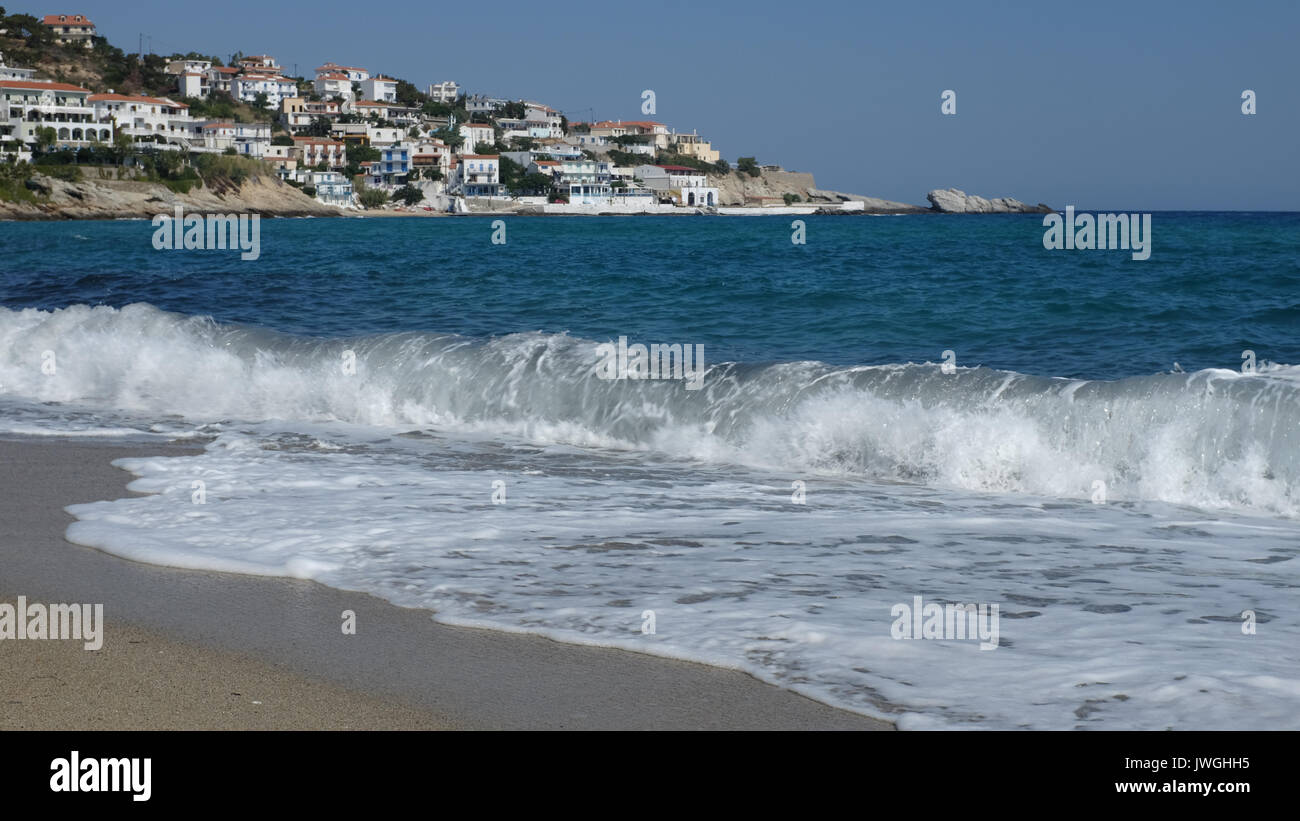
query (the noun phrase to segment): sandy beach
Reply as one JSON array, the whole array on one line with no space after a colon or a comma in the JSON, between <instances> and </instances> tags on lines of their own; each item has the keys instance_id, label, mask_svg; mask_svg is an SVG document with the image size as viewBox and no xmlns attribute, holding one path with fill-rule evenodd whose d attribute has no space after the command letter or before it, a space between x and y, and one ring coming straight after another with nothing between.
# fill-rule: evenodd
<instances>
[{"instance_id":1,"label":"sandy beach","mask_svg":"<svg viewBox=\"0 0 1300 821\"><path fill-rule=\"evenodd\" d=\"M616 650L562 644L538 637L439 625L427 611L399 608L368 595L331 589L312 582L181 570L135 563L65 541L68 504L125 497L129 474L109 465L114 458L186 451L178 446L41 439L0 440L0 601L103 603L105 624L103 648L87 652L78 641L7 640L0 644L0 729L893 729L890 724L842 711L766 684L743 673ZM356 612L357 635L344 635L340 627L342 610Z\"/></svg>"}]
</instances>

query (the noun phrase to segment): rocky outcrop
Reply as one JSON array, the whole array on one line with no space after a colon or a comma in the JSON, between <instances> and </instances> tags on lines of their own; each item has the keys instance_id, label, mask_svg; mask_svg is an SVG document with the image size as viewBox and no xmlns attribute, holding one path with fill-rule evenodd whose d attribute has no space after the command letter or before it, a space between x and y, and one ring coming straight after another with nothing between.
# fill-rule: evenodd
<instances>
[{"instance_id":1,"label":"rocky outcrop","mask_svg":"<svg viewBox=\"0 0 1300 821\"><path fill-rule=\"evenodd\" d=\"M142 181L96 178L90 174L76 182L62 181L37 173L27 181L27 187L36 195L35 202L0 200L0 219L33 220L149 218L159 214L172 214L179 203L186 213L241 213L268 216L339 216L339 209L321 203L272 176L251 177L238 186L231 183L196 186L186 193L175 192L162 184Z\"/></svg>"},{"instance_id":2,"label":"rocky outcrop","mask_svg":"<svg viewBox=\"0 0 1300 821\"><path fill-rule=\"evenodd\" d=\"M953 214L1020 213L1050 213L1055 210L1042 203L1035 206L1031 206L1013 198L1006 197L989 200L975 195L971 195L954 188L932 190L926 195L934 211Z\"/></svg>"},{"instance_id":3,"label":"rocky outcrop","mask_svg":"<svg viewBox=\"0 0 1300 821\"><path fill-rule=\"evenodd\" d=\"M782 200L785 194L797 195L800 203L831 205L849 201L863 201L865 213L920 213L928 210L921 207L877 198L821 189L817 188L813 175L809 173L782 171L763 169L758 176L751 176L747 173L709 174L708 184L718 188L720 206L740 206L757 204L764 198L771 200Z\"/></svg>"}]
</instances>

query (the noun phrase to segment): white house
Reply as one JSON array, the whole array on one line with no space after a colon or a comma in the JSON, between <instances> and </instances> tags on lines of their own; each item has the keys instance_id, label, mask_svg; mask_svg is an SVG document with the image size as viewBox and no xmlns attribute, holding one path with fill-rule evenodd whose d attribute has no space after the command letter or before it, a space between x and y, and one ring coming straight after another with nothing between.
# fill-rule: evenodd
<instances>
[{"instance_id":1,"label":"white house","mask_svg":"<svg viewBox=\"0 0 1300 821\"><path fill-rule=\"evenodd\" d=\"M508 101L500 98L492 98L481 95L474 95L466 98L465 105L466 109L469 114L482 114L491 115L498 109L504 107Z\"/></svg>"},{"instance_id":2,"label":"white house","mask_svg":"<svg viewBox=\"0 0 1300 821\"><path fill-rule=\"evenodd\" d=\"M465 123L459 126L458 132L464 140L462 148L464 152L473 153L479 144L484 143L491 145L495 144L494 127L487 124Z\"/></svg>"},{"instance_id":3,"label":"white house","mask_svg":"<svg viewBox=\"0 0 1300 821\"><path fill-rule=\"evenodd\" d=\"M562 125L563 121L562 116L559 111L539 103L525 101L525 119L534 126L544 128L551 132L544 136L553 136L558 137L563 135Z\"/></svg>"},{"instance_id":4,"label":"white house","mask_svg":"<svg viewBox=\"0 0 1300 821\"><path fill-rule=\"evenodd\" d=\"M208 71L212 66L212 62L207 60L187 59L177 59L169 62L164 69L165 73L176 75L188 73L203 73Z\"/></svg>"},{"instance_id":5,"label":"white house","mask_svg":"<svg viewBox=\"0 0 1300 821\"><path fill-rule=\"evenodd\" d=\"M353 187L352 182L346 179L343 174L337 171L308 171L303 176L303 183L314 188L314 195L316 199L327 204L339 206L351 206L353 201Z\"/></svg>"},{"instance_id":6,"label":"white house","mask_svg":"<svg viewBox=\"0 0 1300 821\"><path fill-rule=\"evenodd\" d=\"M346 101L354 99L353 83L345 73L334 72L330 73L318 74L313 83L314 92L326 101L336 97Z\"/></svg>"},{"instance_id":7,"label":"white house","mask_svg":"<svg viewBox=\"0 0 1300 821\"><path fill-rule=\"evenodd\" d=\"M233 79L240 73L240 69L236 67L214 66L205 72L208 76L211 91L220 92L231 93Z\"/></svg>"},{"instance_id":8,"label":"white house","mask_svg":"<svg viewBox=\"0 0 1300 821\"><path fill-rule=\"evenodd\" d=\"M560 161L544 159L537 159L529 162L525 165L526 173L533 174L543 174L554 178L559 173L560 167ZM512 155L510 159L516 159ZM514 151L512 154L519 153Z\"/></svg>"},{"instance_id":9,"label":"white house","mask_svg":"<svg viewBox=\"0 0 1300 821\"><path fill-rule=\"evenodd\" d=\"M647 153L653 155L656 149L667 149L672 138L666 125L651 121L619 121L593 122L588 129L591 137L605 137L611 144L617 137L640 137L638 144L649 147L649 151L638 151L634 153ZM630 145L622 150L634 151L634 146Z\"/></svg>"},{"instance_id":10,"label":"white house","mask_svg":"<svg viewBox=\"0 0 1300 821\"><path fill-rule=\"evenodd\" d=\"M429 85L427 89L427 95L432 101L445 104L455 103L459 96L460 92L460 87L455 81L446 81L445 82Z\"/></svg>"},{"instance_id":11,"label":"white house","mask_svg":"<svg viewBox=\"0 0 1300 821\"><path fill-rule=\"evenodd\" d=\"M0 141L14 152L25 153L36 141L36 129L44 127L55 129L57 146L79 147L94 142L112 142L114 128L110 117L99 117L87 98L92 94L89 90L71 84L25 80L3 79L0 83Z\"/></svg>"},{"instance_id":12,"label":"white house","mask_svg":"<svg viewBox=\"0 0 1300 821\"><path fill-rule=\"evenodd\" d=\"M678 204L684 206L715 206L719 204L718 188L707 186L707 177L704 172L690 167L671 165L640 165L635 168L635 176L643 181L647 187L661 194L666 193L674 197Z\"/></svg>"},{"instance_id":13,"label":"white house","mask_svg":"<svg viewBox=\"0 0 1300 821\"><path fill-rule=\"evenodd\" d=\"M392 102L386 102L358 99L344 102L342 110L346 113L354 113L365 118L377 117L391 121L398 125L412 125L420 122L419 110Z\"/></svg>"},{"instance_id":14,"label":"white house","mask_svg":"<svg viewBox=\"0 0 1300 821\"><path fill-rule=\"evenodd\" d=\"M180 96L201 99L211 95L211 83L207 72L185 72L177 75L177 88Z\"/></svg>"},{"instance_id":15,"label":"white house","mask_svg":"<svg viewBox=\"0 0 1300 821\"><path fill-rule=\"evenodd\" d=\"M137 142L160 142L186 146L194 133L194 121L189 115L189 107L185 104L162 98L105 93L89 95L87 99L99 120L110 119L114 122L116 131L130 136Z\"/></svg>"},{"instance_id":16,"label":"white house","mask_svg":"<svg viewBox=\"0 0 1300 821\"><path fill-rule=\"evenodd\" d=\"M354 65L340 65L335 62L326 62L326 64L316 68L316 77L327 74L341 74L352 82L357 83L371 78L369 71Z\"/></svg>"},{"instance_id":17,"label":"white house","mask_svg":"<svg viewBox=\"0 0 1300 821\"><path fill-rule=\"evenodd\" d=\"M327 168L338 169L346 165L346 152L345 143L339 141L305 137L293 137L295 152L298 156L300 166L306 169L313 168L322 162L326 164Z\"/></svg>"},{"instance_id":18,"label":"white house","mask_svg":"<svg viewBox=\"0 0 1300 821\"><path fill-rule=\"evenodd\" d=\"M238 66L243 70L250 73L269 74L280 74L282 70L275 58L269 55L254 55L245 57L238 61Z\"/></svg>"},{"instance_id":19,"label":"white house","mask_svg":"<svg viewBox=\"0 0 1300 821\"><path fill-rule=\"evenodd\" d=\"M499 177L499 155L487 155L467 154L460 156L459 161L451 172L452 178L449 188L452 192L468 197L484 197L501 196L503 192Z\"/></svg>"},{"instance_id":20,"label":"white house","mask_svg":"<svg viewBox=\"0 0 1300 821\"><path fill-rule=\"evenodd\" d=\"M396 103L397 99L397 80L381 75L377 75L360 82L361 92L361 98L370 101Z\"/></svg>"},{"instance_id":21,"label":"white house","mask_svg":"<svg viewBox=\"0 0 1300 821\"><path fill-rule=\"evenodd\" d=\"M276 168L282 178L289 178L296 172L298 160L294 152L294 146L272 144L267 146L261 159Z\"/></svg>"},{"instance_id":22,"label":"white house","mask_svg":"<svg viewBox=\"0 0 1300 821\"><path fill-rule=\"evenodd\" d=\"M367 125L366 130L366 134L369 144L376 147L392 145L403 140L406 135L404 130L394 127L382 127Z\"/></svg>"},{"instance_id":23,"label":"white house","mask_svg":"<svg viewBox=\"0 0 1300 821\"><path fill-rule=\"evenodd\" d=\"M538 150L558 159L575 159L583 156L583 152L577 145L566 140L552 138L537 140Z\"/></svg>"},{"instance_id":24,"label":"white house","mask_svg":"<svg viewBox=\"0 0 1300 821\"><path fill-rule=\"evenodd\" d=\"M447 145L440 140L423 140L415 144L412 150L412 168L421 170L426 172L436 170L445 182L448 178L452 153Z\"/></svg>"},{"instance_id":25,"label":"white house","mask_svg":"<svg viewBox=\"0 0 1300 821\"><path fill-rule=\"evenodd\" d=\"M83 15L44 15L42 23L53 30L55 41L60 44L68 44L79 43L90 49L93 45L93 39L96 35L95 25Z\"/></svg>"},{"instance_id":26,"label":"white house","mask_svg":"<svg viewBox=\"0 0 1300 821\"><path fill-rule=\"evenodd\" d=\"M203 123L198 129L199 137L202 142L202 147L211 152L221 152L228 148L234 148L236 128L236 124L232 122L218 122Z\"/></svg>"},{"instance_id":27,"label":"white house","mask_svg":"<svg viewBox=\"0 0 1300 821\"><path fill-rule=\"evenodd\" d=\"M254 103L259 93L266 95L266 108L280 109L281 101L286 98L297 96L297 83L293 80L276 75L266 74L244 74L235 77L232 81L232 96L245 102Z\"/></svg>"},{"instance_id":28,"label":"white house","mask_svg":"<svg viewBox=\"0 0 1300 821\"><path fill-rule=\"evenodd\" d=\"M411 146L404 144L397 144L381 148L378 167L373 171L382 181L386 185L400 185L405 184L412 167L413 152Z\"/></svg>"},{"instance_id":29,"label":"white house","mask_svg":"<svg viewBox=\"0 0 1300 821\"><path fill-rule=\"evenodd\" d=\"M316 118L323 117L332 123L340 117L340 107L338 102L333 100L311 101L302 97L282 98L280 119L285 128L295 133L304 129L311 125Z\"/></svg>"},{"instance_id":30,"label":"white house","mask_svg":"<svg viewBox=\"0 0 1300 821\"><path fill-rule=\"evenodd\" d=\"M256 158L261 158L267 154L271 146L271 123L259 122L253 123L235 123L234 146L239 154Z\"/></svg>"},{"instance_id":31,"label":"white house","mask_svg":"<svg viewBox=\"0 0 1300 821\"><path fill-rule=\"evenodd\" d=\"M563 185L567 185L571 183L602 183L607 184L611 181L610 166L608 162L593 160L583 157L579 158L559 160L558 168L555 173L558 182Z\"/></svg>"},{"instance_id":32,"label":"white house","mask_svg":"<svg viewBox=\"0 0 1300 821\"><path fill-rule=\"evenodd\" d=\"M350 82L362 82L370 78L370 74L367 69L351 66L345 66L330 62L316 68L315 72L317 77L324 75L335 74L343 74Z\"/></svg>"},{"instance_id":33,"label":"white house","mask_svg":"<svg viewBox=\"0 0 1300 821\"><path fill-rule=\"evenodd\" d=\"M6 65L3 54L4 53L0 53L0 80L22 80L29 81L35 76L35 69L16 67Z\"/></svg>"}]
</instances>

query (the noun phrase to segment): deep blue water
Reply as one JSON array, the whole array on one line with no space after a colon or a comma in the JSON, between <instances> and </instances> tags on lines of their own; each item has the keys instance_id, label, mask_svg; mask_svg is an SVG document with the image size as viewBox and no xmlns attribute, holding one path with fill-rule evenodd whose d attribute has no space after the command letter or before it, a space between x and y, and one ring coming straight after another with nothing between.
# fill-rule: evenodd
<instances>
[{"instance_id":1,"label":"deep blue water","mask_svg":"<svg viewBox=\"0 0 1300 821\"><path fill-rule=\"evenodd\" d=\"M521 331L565 332L586 339L704 343L710 362L818 360L838 365L939 361L943 350L954 350L959 366L981 365L1039 375L1110 379L1182 368L1238 367L1244 348L1271 362L1300 363L1300 213L1155 213L1151 259L1134 261L1127 251L1046 251L1041 216L807 217L807 245L792 245L789 217L717 218L508 218L506 244L493 245L491 220L480 218L262 220L260 260L243 262L234 251L155 251L150 222L0 223L0 304L11 308L148 302L161 309L321 337L412 330L489 336Z\"/></svg>"}]
</instances>

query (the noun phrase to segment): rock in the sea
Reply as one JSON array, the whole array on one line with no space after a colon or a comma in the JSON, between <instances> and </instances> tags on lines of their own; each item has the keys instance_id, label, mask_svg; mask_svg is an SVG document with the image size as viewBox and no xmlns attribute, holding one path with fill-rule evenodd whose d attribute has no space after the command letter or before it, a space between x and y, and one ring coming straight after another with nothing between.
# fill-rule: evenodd
<instances>
[{"instance_id":1,"label":"rock in the sea","mask_svg":"<svg viewBox=\"0 0 1300 821\"><path fill-rule=\"evenodd\" d=\"M964 214L983 213L1051 213L1054 209L1042 204L1031 206L1013 198L1006 197L989 200L975 195L969 195L957 188L933 190L926 195L934 210L944 213Z\"/></svg>"}]
</instances>

